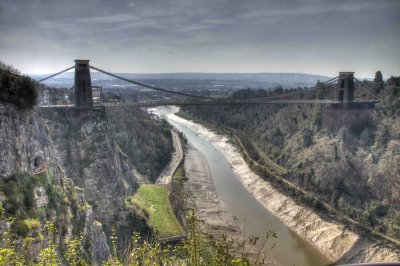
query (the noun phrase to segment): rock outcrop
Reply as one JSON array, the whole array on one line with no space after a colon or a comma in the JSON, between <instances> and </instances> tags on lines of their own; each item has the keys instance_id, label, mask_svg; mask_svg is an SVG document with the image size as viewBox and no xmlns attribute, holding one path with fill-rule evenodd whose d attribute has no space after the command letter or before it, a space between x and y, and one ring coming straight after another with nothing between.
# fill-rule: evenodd
<instances>
[{"instance_id":1,"label":"rock outcrop","mask_svg":"<svg viewBox=\"0 0 400 266\"><path fill-rule=\"evenodd\" d=\"M87 202L83 191L64 175L64 170L56 156L57 152L51 137L51 132L38 111L28 111L22 112L9 105L0 105L0 201L5 213L0 221L0 235L11 229L10 222L5 219L8 213L18 218L13 223L22 221L26 218L37 220L42 225L35 230L44 233L44 221L52 221L59 227L56 243L62 243L66 240L82 235L84 240L91 245L86 250L94 263L99 263L108 257L110 253L106 236L102 229L102 225L96 218L92 208ZM32 256L35 257L44 246L46 241L37 235L32 243Z\"/></svg>"},{"instance_id":2,"label":"rock outcrop","mask_svg":"<svg viewBox=\"0 0 400 266\"><path fill-rule=\"evenodd\" d=\"M169 127L163 127L162 122L151 119L147 113L136 109L132 110L126 109L97 107L90 110L74 109L43 109L42 113L50 128L57 152L57 157L65 170L65 174L73 179L75 184L83 188L86 198L93 208L107 235L110 236L112 227L115 227L118 238L123 242L130 239L133 231L139 231L143 234L148 235L150 229L145 217L141 216L140 212L133 212L125 207L125 197L134 193L140 182L151 182L154 175L158 175L169 160L173 151L171 136Z\"/></svg>"},{"instance_id":3,"label":"rock outcrop","mask_svg":"<svg viewBox=\"0 0 400 266\"><path fill-rule=\"evenodd\" d=\"M56 156L65 170L65 175L73 179L74 183L83 189L85 195L88 201L93 208L100 222L102 223L107 234L111 235L111 229L114 225L118 231L124 231L128 230L128 234L133 231L130 212L124 208L124 200L126 196L133 193L138 183L137 179L129 162L125 163L117 144L111 130L111 128L106 118L104 109L103 108L89 110L71 109L53 109L43 110L42 113L50 129L56 148Z\"/></svg>"},{"instance_id":4,"label":"rock outcrop","mask_svg":"<svg viewBox=\"0 0 400 266\"><path fill-rule=\"evenodd\" d=\"M16 221L24 227L18 233L35 235L25 223L34 221L33 225L40 224L35 230L39 232L34 242L32 256L37 256L39 251L46 245L46 239L40 239L39 235L45 235L44 223L53 220L57 227L57 243L63 245L66 240L83 236L83 245L87 254L93 263L98 264L110 255L110 238L114 227L120 243L130 239L135 230L147 235L152 231L142 213L125 207L125 197L134 193L140 182L150 182L158 174L169 160L173 150L170 127L163 122L151 119L150 115L141 110L124 111L95 108L89 110L73 108L56 108L36 109L29 111L20 111L9 105L0 105L0 203L5 215L0 212L0 234L13 229L11 224L5 220L9 217L17 217Z\"/></svg>"}]
</instances>

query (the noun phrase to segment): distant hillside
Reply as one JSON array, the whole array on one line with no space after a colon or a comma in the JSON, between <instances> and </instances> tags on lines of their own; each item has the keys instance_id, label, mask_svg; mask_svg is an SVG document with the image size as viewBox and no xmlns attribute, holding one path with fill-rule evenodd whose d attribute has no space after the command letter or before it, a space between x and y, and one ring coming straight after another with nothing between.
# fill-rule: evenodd
<instances>
[{"instance_id":1,"label":"distant hillside","mask_svg":"<svg viewBox=\"0 0 400 266\"><path fill-rule=\"evenodd\" d=\"M231 129L242 138L251 156L257 160L262 160L262 154L266 154L273 160L287 169L284 178L308 191L337 210L381 233L400 239L400 100L399 78L394 77L380 89L371 83L365 82L382 97L382 101L370 109L357 104L345 106L277 105L253 105L211 106L186 106L181 109L190 115Z\"/></svg>"},{"instance_id":2,"label":"distant hillside","mask_svg":"<svg viewBox=\"0 0 400 266\"><path fill-rule=\"evenodd\" d=\"M117 74L127 78L138 80L157 80L157 85L163 84L160 80L167 80L165 87L175 87L182 88L185 84L185 88L190 87L195 87L196 83L201 83L204 87L217 86L224 86L234 89L238 89L250 87L255 88L272 88L280 85L285 88L310 86L314 85L318 80L325 81L331 77L317 75L296 73L170 73L148 74L124 73L119 73ZM72 86L73 82L74 74L73 72L68 72L58 76L58 77L48 81L48 85L55 86L68 86L66 85ZM48 75L29 75L33 78L38 80ZM95 72L93 72L92 76L96 76ZM185 83L181 81L185 79Z\"/></svg>"}]
</instances>

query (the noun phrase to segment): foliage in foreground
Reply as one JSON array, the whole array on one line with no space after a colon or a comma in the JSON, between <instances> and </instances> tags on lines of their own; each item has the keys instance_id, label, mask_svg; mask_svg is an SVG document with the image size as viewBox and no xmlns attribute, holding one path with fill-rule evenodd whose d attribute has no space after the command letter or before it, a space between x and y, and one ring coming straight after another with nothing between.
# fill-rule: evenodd
<instances>
[{"instance_id":1,"label":"foliage in foreground","mask_svg":"<svg viewBox=\"0 0 400 266\"><path fill-rule=\"evenodd\" d=\"M225 236L217 240L206 236L201 233L199 229L199 222L193 210L189 212L186 218L188 222L188 234L186 239L179 244L173 245L167 245L160 243L155 237L150 241L143 241L140 237L140 233L134 233L128 246L122 253L118 253L117 248L117 244L118 240L115 236L115 230L113 230L112 245L112 254L108 260L103 262L102 265L107 266L113 266L128 265L132 266L165 265L191 265L195 266L210 265L263 265L271 251L275 247L275 243L272 243L276 237L275 233L271 231L267 233L263 242L259 244L259 238L254 237L241 241L236 241ZM78 238L67 240L62 247L55 241L57 233L57 229L53 223L47 222L45 226L47 243L46 247L41 250L37 258L32 258L30 254L31 252L33 238L28 236L23 239L17 239L10 233L3 234L0 252L0 266L5 265L71 265L75 266L80 265L90 265L90 261L87 260L82 243L82 237Z\"/></svg>"}]
</instances>

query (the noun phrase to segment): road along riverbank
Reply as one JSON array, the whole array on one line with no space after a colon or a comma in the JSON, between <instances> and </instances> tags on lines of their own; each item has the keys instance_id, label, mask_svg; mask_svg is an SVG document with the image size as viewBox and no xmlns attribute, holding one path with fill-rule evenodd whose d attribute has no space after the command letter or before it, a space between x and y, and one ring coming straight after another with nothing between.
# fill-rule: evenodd
<instances>
[{"instance_id":1,"label":"road along riverbank","mask_svg":"<svg viewBox=\"0 0 400 266\"><path fill-rule=\"evenodd\" d=\"M170 161L167 165L163 170L156 181L156 184L169 184L171 181L172 177L177 169L181 163L183 159L184 155L183 147L178 134L173 128L171 131L172 141L173 139L174 152Z\"/></svg>"}]
</instances>

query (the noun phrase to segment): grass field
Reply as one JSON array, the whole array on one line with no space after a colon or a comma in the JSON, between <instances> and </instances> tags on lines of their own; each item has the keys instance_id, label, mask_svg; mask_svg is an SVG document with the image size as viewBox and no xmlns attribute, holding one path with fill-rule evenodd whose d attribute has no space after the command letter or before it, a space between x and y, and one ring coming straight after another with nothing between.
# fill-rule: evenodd
<instances>
[{"instance_id":1,"label":"grass field","mask_svg":"<svg viewBox=\"0 0 400 266\"><path fill-rule=\"evenodd\" d=\"M149 213L150 218L150 222L157 230L160 237L165 237L179 235L183 234L182 228L175 216L169 201L168 194L168 190L166 186L162 185L154 185L142 184L139 188L137 192L134 196L129 200L138 205Z\"/></svg>"}]
</instances>

